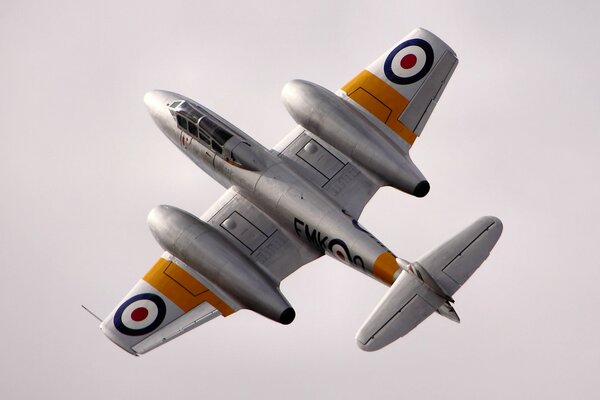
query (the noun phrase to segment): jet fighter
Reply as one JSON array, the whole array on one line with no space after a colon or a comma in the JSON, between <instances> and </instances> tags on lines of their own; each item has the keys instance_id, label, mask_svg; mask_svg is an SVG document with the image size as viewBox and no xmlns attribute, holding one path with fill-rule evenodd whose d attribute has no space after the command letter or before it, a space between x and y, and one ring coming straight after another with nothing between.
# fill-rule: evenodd
<instances>
[{"instance_id":1,"label":"jet fighter","mask_svg":"<svg viewBox=\"0 0 600 400\"><path fill-rule=\"evenodd\" d=\"M274 149L267 149L238 128L197 102L180 94L159 90L146 93L144 100L154 121L167 138L198 166L226 188L225 193L199 218L174 206L162 205L153 209L148 216L148 226L164 253L100 326L105 335L121 348L134 355L143 354L219 316L227 317L242 309L248 309L281 324L291 324L296 312L280 290L280 282L302 266L325 254L390 287L356 335L357 346L366 351L378 350L405 335L434 312L458 322L459 318L452 305L454 294L485 260L501 235L503 223L496 217L482 217L439 247L412 262L399 258L358 221L364 207L381 186L391 186L417 198L427 195L430 185L408 153L423 130L458 62L455 52L440 39L424 29L418 28L373 62L335 93L311 82L297 79L286 84L282 92L283 102L297 125Z\"/></svg>"}]
</instances>

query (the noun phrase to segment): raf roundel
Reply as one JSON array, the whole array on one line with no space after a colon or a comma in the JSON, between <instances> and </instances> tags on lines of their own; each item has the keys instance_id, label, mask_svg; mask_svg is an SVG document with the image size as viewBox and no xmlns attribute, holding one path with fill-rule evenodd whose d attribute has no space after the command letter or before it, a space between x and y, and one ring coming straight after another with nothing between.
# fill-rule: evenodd
<instances>
[{"instance_id":1,"label":"raf roundel","mask_svg":"<svg viewBox=\"0 0 600 400\"><path fill-rule=\"evenodd\" d=\"M143 293L132 297L125 301L117 310L114 317L114 324L117 330L125 335L134 336L139 336L147 334L153 331L160 326L164 319L166 314L166 305L164 301L160 296L150 293Z\"/></svg>"},{"instance_id":2,"label":"raf roundel","mask_svg":"<svg viewBox=\"0 0 600 400\"><path fill-rule=\"evenodd\" d=\"M433 64L434 54L431 45L423 39L412 39L402 43L392 50L385 60L384 67L384 73L389 80L394 83L404 85L415 83L427 75Z\"/></svg>"}]
</instances>

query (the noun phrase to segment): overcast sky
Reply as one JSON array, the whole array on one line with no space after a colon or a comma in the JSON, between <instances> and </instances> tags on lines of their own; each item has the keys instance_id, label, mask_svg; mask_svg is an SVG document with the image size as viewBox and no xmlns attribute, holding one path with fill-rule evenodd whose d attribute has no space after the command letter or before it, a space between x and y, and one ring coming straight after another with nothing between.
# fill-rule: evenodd
<instances>
[{"instance_id":1,"label":"overcast sky","mask_svg":"<svg viewBox=\"0 0 600 400\"><path fill-rule=\"evenodd\" d=\"M3 261L0 295L3 322L0 327L0 399L248 398L273 399L337 398L488 399L597 399L600 367L600 264L597 259L600 192L598 181L600 53L597 2L445 1L162 2L84 1L36 2L4 0L0 3L0 178L2 183L0 255ZM482 215L496 215L504 221L505 231L489 260L455 296L460 326L435 314L403 339L376 353L363 353L356 345L353 336L387 289L330 258L321 258L282 282L282 290L298 313L293 325L281 326L248 311L213 321L144 356L135 359L108 341L80 303L105 317L162 253L146 226L146 214L157 204L171 204L200 216L224 190L180 153L155 127L142 102L145 91L158 88L182 93L213 109L270 148L295 125L280 102L280 87L293 78L309 79L334 91L418 25L427 28L445 40L457 53L461 62L411 156L433 185L429 196L420 200L388 188L380 190L366 208L360 222L402 258L415 259Z\"/></svg>"}]
</instances>

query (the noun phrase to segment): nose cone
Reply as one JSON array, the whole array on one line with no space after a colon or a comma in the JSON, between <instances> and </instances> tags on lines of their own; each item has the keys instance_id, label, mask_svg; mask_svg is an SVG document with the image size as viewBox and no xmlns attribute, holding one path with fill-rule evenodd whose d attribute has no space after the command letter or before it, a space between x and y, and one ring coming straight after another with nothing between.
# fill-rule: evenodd
<instances>
[{"instance_id":1,"label":"nose cone","mask_svg":"<svg viewBox=\"0 0 600 400\"><path fill-rule=\"evenodd\" d=\"M319 86L310 82L302 80L293 80L286 83L283 88L281 94L282 100L286 108L295 120L297 115L302 116L313 107L316 105L316 100L314 94L318 87Z\"/></svg>"},{"instance_id":2,"label":"nose cone","mask_svg":"<svg viewBox=\"0 0 600 400\"><path fill-rule=\"evenodd\" d=\"M144 102L151 113L156 110L160 109L167 106L171 102L175 100L175 94L167 91L159 90L152 90L147 92L144 96Z\"/></svg>"},{"instance_id":3,"label":"nose cone","mask_svg":"<svg viewBox=\"0 0 600 400\"><path fill-rule=\"evenodd\" d=\"M160 205L153 208L148 215L147 220L148 226L156 241L160 244L163 249L171 252L177 249L180 244L185 242L182 237L183 233L193 226L199 226L203 227L207 224L201 222L198 218L185 211L169 205Z\"/></svg>"},{"instance_id":4,"label":"nose cone","mask_svg":"<svg viewBox=\"0 0 600 400\"><path fill-rule=\"evenodd\" d=\"M153 90L146 93L144 97L144 102L151 116L157 125L162 128L167 127L171 119L171 117L168 109L168 105L177 99L177 95L171 92L160 90Z\"/></svg>"},{"instance_id":5,"label":"nose cone","mask_svg":"<svg viewBox=\"0 0 600 400\"><path fill-rule=\"evenodd\" d=\"M178 225L182 222L180 221L182 212L177 208L166 205L160 205L153 208L148 215L147 220L148 226L156 240L162 245L165 240L170 241L175 241L177 238L179 233Z\"/></svg>"}]
</instances>

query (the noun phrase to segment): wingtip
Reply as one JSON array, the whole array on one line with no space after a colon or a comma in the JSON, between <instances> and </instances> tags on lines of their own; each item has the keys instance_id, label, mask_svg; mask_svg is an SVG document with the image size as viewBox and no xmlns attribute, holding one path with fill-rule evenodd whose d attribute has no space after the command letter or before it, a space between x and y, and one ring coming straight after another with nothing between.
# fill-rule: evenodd
<instances>
[{"instance_id":1,"label":"wingtip","mask_svg":"<svg viewBox=\"0 0 600 400\"><path fill-rule=\"evenodd\" d=\"M368 339L366 344L364 343L357 337L356 339L356 343L359 348L363 351L368 352L373 352L380 349L382 347L373 346L373 341Z\"/></svg>"},{"instance_id":2,"label":"wingtip","mask_svg":"<svg viewBox=\"0 0 600 400\"><path fill-rule=\"evenodd\" d=\"M487 216L483 218L485 218L489 220L493 225L493 226L501 232L503 231L503 224L501 220L497 217L493 216Z\"/></svg>"}]
</instances>

